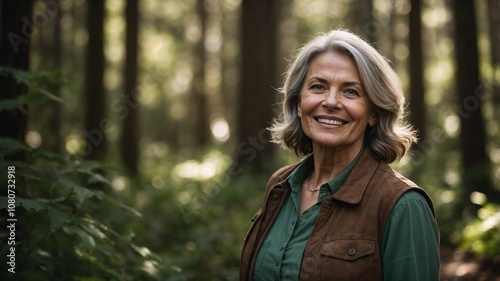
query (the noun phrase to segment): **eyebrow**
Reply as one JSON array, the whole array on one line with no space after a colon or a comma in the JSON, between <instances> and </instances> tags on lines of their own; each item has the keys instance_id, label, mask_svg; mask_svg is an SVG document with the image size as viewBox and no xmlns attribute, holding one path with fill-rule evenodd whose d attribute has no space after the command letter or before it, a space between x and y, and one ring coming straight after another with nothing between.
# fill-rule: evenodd
<instances>
[{"instance_id":1,"label":"eyebrow","mask_svg":"<svg viewBox=\"0 0 500 281\"><path fill-rule=\"evenodd\" d=\"M340 84L345 87L352 86L358 86L362 88L363 88L362 84L360 82L356 81L345 81ZM309 81L306 82L310 82L312 80L316 80L322 83L328 83L328 80L324 78L318 76L314 76L307 80Z\"/></svg>"}]
</instances>

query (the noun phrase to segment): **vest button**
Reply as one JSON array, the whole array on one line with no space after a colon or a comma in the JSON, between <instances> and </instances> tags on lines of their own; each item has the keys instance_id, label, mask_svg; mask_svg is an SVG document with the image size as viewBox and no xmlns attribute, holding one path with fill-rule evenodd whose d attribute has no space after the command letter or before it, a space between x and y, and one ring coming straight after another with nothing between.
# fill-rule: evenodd
<instances>
[{"instance_id":1,"label":"vest button","mask_svg":"<svg viewBox=\"0 0 500 281\"><path fill-rule=\"evenodd\" d=\"M354 248L350 248L348 251L348 255L351 256L355 255L356 254L356 250Z\"/></svg>"}]
</instances>

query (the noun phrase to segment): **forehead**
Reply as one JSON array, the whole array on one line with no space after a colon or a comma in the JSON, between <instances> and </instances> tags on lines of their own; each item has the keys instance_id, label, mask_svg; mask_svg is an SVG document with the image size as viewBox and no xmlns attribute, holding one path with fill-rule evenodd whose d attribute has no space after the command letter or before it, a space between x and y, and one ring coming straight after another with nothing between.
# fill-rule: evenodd
<instances>
[{"instance_id":1,"label":"forehead","mask_svg":"<svg viewBox=\"0 0 500 281\"><path fill-rule=\"evenodd\" d=\"M348 56L339 52L329 51L316 55L311 61L306 76L307 77L319 75L325 75L327 79L329 75L330 76L338 76L343 77L347 76L351 79L355 79L359 81L359 73L356 65L352 59Z\"/></svg>"}]
</instances>

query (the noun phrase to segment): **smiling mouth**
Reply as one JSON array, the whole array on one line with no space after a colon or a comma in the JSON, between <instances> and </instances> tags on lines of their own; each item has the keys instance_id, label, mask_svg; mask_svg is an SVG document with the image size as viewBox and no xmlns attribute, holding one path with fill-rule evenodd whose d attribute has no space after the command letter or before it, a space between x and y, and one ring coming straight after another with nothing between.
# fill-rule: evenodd
<instances>
[{"instance_id":1,"label":"smiling mouth","mask_svg":"<svg viewBox=\"0 0 500 281\"><path fill-rule=\"evenodd\" d=\"M342 126L343 125L347 123L339 120L336 120L324 118L318 117L320 118L315 118L317 122L330 125Z\"/></svg>"}]
</instances>

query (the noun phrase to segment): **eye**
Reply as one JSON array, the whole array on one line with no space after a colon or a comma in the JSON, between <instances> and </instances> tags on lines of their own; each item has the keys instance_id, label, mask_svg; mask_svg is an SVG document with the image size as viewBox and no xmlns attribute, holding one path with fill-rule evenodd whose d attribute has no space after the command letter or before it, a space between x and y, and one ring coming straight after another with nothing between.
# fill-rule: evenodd
<instances>
[{"instance_id":1,"label":"eye","mask_svg":"<svg viewBox=\"0 0 500 281\"><path fill-rule=\"evenodd\" d=\"M351 96L359 96L359 92L357 90L350 88L349 89L345 89L343 92L348 95Z\"/></svg>"},{"instance_id":2,"label":"eye","mask_svg":"<svg viewBox=\"0 0 500 281\"><path fill-rule=\"evenodd\" d=\"M325 87L321 84L314 84L310 86L309 85L309 90L325 90Z\"/></svg>"}]
</instances>

